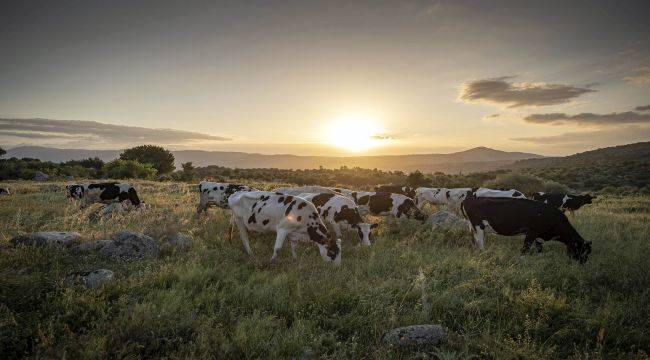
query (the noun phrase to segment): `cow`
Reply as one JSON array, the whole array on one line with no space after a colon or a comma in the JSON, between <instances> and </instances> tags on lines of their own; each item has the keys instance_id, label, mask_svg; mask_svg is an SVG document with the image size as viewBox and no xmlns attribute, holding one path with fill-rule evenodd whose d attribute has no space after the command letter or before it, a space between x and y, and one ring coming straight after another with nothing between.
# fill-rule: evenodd
<instances>
[{"instance_id":1,"label":"cow","mask_svg":"<svg viewBox=\"0 0 650 360\"><path fill-rule=\"evenodd\" d=\"M334 190L326 187L320 186L304 186L300 187L287 187L277 188L272 191L279 192L288 195L296 196L300 194L307 193L324 193L337 194Z\"/></svg>"},{"instance_id":2,"label":"cow","mask_svg":"<svg viewBox=\"0 0 650 360\"><path fill-rule=\"evenodd\" d=\"M213 205L224 209L228 209L228 198L238 192L254 191L255 189L245 185L237 184L202 181L199 185L200 198L197 208L197 214L207 210L208 207Z\"/></svg>"},{"instance_id":3,"label":"cow","mask_svg":"<svg viewBox=\"0 0 650 360\"><path fill-rule=\"evenodd\" d=\"M460 209L460 206L463 200L469 196L470 194L477 197L493 197L516 198L526 198L522 192L514 189L500 189L478 188L453 188L449 189L445 188L431 188L421 187L416 189L416 194L415 199L418 206L422 206L427 203L438 205L444 205L454 209Z\"/></svg>"},{"instance_id":4,"label":"cow","mask_svg":"<svg viewBox=\"0 0 650 360\"><path fill-rule=\"evenodd\" d=\"M128 183L108 182L103 183L96 183L84 184L81 198L84 207L92 203L102 203L107 204L128 201L134 206L140 208L144 206L144 202L140 200L134 187Z\"/></svg>"},{"instance_id":5,"label":"cow","mask_svg":"<svg viewBox=\"0 0 650 360\"><path fill-rule=\"evenodd\" d=\"M372 230L378 226L378 224L369 224L364 222L354 201L348 197L327 193L316 194L310 193L299 194L298 197L312 202L321 216L324 222L329 224L336 234L337 238L341 238L342 234L341 229L348 230L356 230L362 245L371 245L369 238Z\"/></svg>"},{"instance_id":6,"label":"cow","mask_svg":"<svg viewBox=\"0 0 650 360\"><path fill-rule=\"evenodd\" d=\"M84 185L82 184L70 184L65 187L68 200L72 202L73 201L80 200L83 198L84 194Z\"/></svg>"},{"instance_id":7,"label":"cow","mask_svg":"<svg viewBox=\"0 0 650 360\"><path fill-rule=\"evenodd\" d=\"M543 203L527 199L515 198L495 198L470 196L461 203L462 214L470 221L476 245L480 248L484 247L485 230L488 226L497 234L506 236L525 235L524 244L521 251L522 255L528 253L534 241L538 252L542 252L542 244L538 239L545 241L556 240L564 243L570 256L582 263L586 262L591 250L591 242L583 239L570 223L564 213L553 207Z\"/></svg>"},{"instance_id":8,"label":"cow","mask_svg":"<svg viewBox=\"0 0 650 360\"><path fill-rule=\"evenodd\" d=\"M296 251L297 241L307 239L315 243L319 249L320 254L324 261L339 265L341 260L341 239L332 239L313 203L301 198L277 192L256 191L238 192L228 198L228 205L233 213L235 223L239 231L245 252L249 255L253 255L249 245L248 231L264 233L276 232L276 240L271 261L275 260L287 236L291 244L292 258L297 258Z\"/></svg>"},{"instance_id":9,"label":"cow","mask_svg":"<svg viewBox=\"0 0 650 360\"><path fill-rule=\"evenodd\" d=\"M375 187L375 192L380 193L385 193L390 194L392 193L405 195L410 198L414 199L416 195L416 189L408 186L398 185L384 185Z\"/></svg>"},{"instance_id":10,"label":"cow","mask_svg":"<svg viewBox=\"0 0 650 360\"><path fill-rule=\"evenodd\" d=\"M410 218L423 222L428 219L427 215L416 206L413 199L401 194L393 194L370 192L352 192L352 196L360 211L363 214L369 213L378 216L391 216L397 219Z\"/></svg>"},{"instance_id":11,"label":"cow","mask_svg":"<svg viewBox=\"0 0 650 360\"><path fill-rule=\"evenodd\" d=\"M351 194L355 191L349 189L336 187L330 187L329 189L340 195L344 196L350 199L352 199L352 198Z\"/></svg>"},{"instance_id":12,"label":"cow","mask_svg":"<svg viewBox=\"0 0 650 360\"><path fill-rule=\"evenodd\" d=\"M1 187L0 188L0 195L11 195L10 189L9 188Z\"/></svg>"},{"instance_id":13,"label":"cow","mask_svg":"<svg viewBox=\"0 0 650 360\"><path fill-rule=\"evenodd\" d=\"M596 197L589 194L583 195L578 195L558 193L551 193L537 192L532 195L532 199L538 201L545 203L564 212L568 211L572 212L587 204L591 204Z\"/></svg>"}]
</instances>

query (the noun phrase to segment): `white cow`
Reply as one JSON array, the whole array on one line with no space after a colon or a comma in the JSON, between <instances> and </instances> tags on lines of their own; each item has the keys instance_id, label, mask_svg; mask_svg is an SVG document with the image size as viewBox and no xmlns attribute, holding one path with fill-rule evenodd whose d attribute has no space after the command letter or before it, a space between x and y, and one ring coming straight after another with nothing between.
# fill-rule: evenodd
<instances>
[{"instance_id":1,"label":"white cow","mask_svg":"<svg viewBox=\"0 0 650 360\"><path fill-rule=\"evenodd\" d=\"M207 210L208 207L213 205L221 208L228 209L228 198L238 192L255 191L256 189L244 185L227 183L221 183L202 181L199 185L200 198L197 208L197 213Z\"/></svg>"},{"instance_id":2,"label":"white cow","mask_svg":"<svg viewBox=\"0 0 650 360\"><path fill-rule=\"evenodd\" d=\"M459 210L462 203L470 193L477 197L497 197L520 198L526 198L521 192L513 189L509 190L482 188L431 188L421 187L416 189L416 202L420 207L425 204L428 203L436 205L445 205L452 209Z\"/></svg>"},{"instance_id":3,"label":"white cow","mask_svg":"<svg viewBox=\"0 0 650 360\"><path fill-rule=\"evenodd\" d=\"M356 230L359 237L363 245L371 245L369 238L372 230L378 226L376 223L372 224L365 223L360 215L358 207L353 200L345 196L326 193L317 194L309 193L303 193L298 196L313 203L324 221L330 225L336 234L337 238L341 238L342 234L341 230Z\"/></svg>"},{"instance_id":4,"label":"white cow","mask_svg":"<svg viewBox=\"0 0 650 360\"><path fill-rule=\"evenodd\" d=\"M10 189L8 188L0 187L0 195L11 195Z\"/></svg>"},{"instance_id":5,"label":"white cow","mask_svg":"<svg viewBox=\"0 0 650 360\"><path fill-rule=\"evenodd\" d=\"M326 187L320 186L304 186L300 187L287 187L277 188L272 191L279 192L287 195L291 195L296 196L305 193L312 193L316 194L321 193L326 193L337 194L334 190Z\"/></svg>"},{"instance_id":6,"label":"white cow","mask_svg":"<svg viewBox=\"0 0 650 360\"><path fill-rule=\"evenodd\" d=\"M248 231L264 233L276 232L276 238L273 255L271 261L276 258L287 236L291 243L292 257L296 258L296 247L299 240L310 240L318 246L320 254L324 260L338 266L341 259L341 239L335 241L330 235L313 203L297 197L276 192L256 191L249 192L238 192L229 197L228 204L233 213L235 222L238 228L246 254L253 255L249 245Z\"/></svg>"},{"instance_id":7,"label":"white cow","mask_svg":"<svg viewBox=\"0 0 650 360\"><path fill-rule=\"evenodd\" d=\"M394 194L370 192L353 192L352 196L360 211L363 215L369 213L378 216L390 216L397 219L408 218L415 219L423 222L427 220L428 216L416 206L414 200L402 194Z\"/></svg>"}]
</instances>

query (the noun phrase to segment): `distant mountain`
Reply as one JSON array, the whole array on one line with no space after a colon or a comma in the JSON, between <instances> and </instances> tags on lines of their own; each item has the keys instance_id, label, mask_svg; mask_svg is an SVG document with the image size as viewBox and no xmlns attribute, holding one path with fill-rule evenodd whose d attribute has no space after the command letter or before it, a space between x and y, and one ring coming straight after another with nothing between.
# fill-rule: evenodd
<instances>
[{"instance_id":1,"label":"distant mountain","mask_svg":"<svg viewBox=\"0 0 650 360\"><path fill-rule=\"evenodd\" d=\"M632 144L603 148L563 157L554 157L522 160L506 166L506 168L528 172L546 179L560 182L578 190L599 190L605 187L646 189L648 192L650 185L650 142L641 142Z\"/></svg>"},{"instance_id":2,"label":"distant mountain","mask_svg":"<svg viewBox=\"0 0 650 360\"><path fill-rule=\"evenodd\" d=\"M426 172L434 172L438 171L450 173L484 171L498 169L512 164L518 160L533 158L541 158L541 155L517 152L508 152L482 147L478 147L468 150L447 154L426 154L346 157L322 156L302 156L286 154L267 155L254 153L190 150L174 151L177 168L181 163L191 161L196 166L216 165L234 168L268 168L301 169L317 168L321 166L327 168L338 168L342 166L389 170L413 171L417 169ZM81 159L91 157L98 157L106 161L111 160L118 157L121 150L96 150L62 149L33 146L24 146L8 149L6 157L29 157L58 162L74 159Z\"/></svg>"}]
</instances>

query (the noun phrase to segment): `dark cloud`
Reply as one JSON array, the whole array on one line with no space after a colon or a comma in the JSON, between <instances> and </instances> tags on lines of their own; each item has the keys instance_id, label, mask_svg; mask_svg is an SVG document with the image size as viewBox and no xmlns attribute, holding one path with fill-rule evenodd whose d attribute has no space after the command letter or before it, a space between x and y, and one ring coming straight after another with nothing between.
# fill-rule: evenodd
<instances>
[{"instance_id":1,"label":"dark cloud","mask_svg":"<svg viewBox=\"0 0 650 360\"><path fill-rule=\"evenodd\" d=\"M524 137L512 138L512 140L530 143L539 145L578 146L582 145L590 147L614 145L624 143L630 143L640 141L646 141L650 136L650 127L628 126L621 129L572 132L564 133L559 135Z\"/></svg>"},{"instance_id":2,"label":"dark cloud","mask_svg":"<svg viewBox=\"0 0 650 360\"><path fill-rule=\"evenodd\" d=\"M637 111L646 111L650 110L650 105L646 105L644 106L638 106L634 109Z\"/></svg>"},{"instance_id":3,"label":"dark cloud","mask_svg":"<svg viewBox=\"0 0 650 360\"><path fill-rule=\"evenodd\" d=\"M581 113L574 115L570 115L562 113L533 114L523 118L525 122L536 124L549 124L553 125L570 124L582 125L586 126L593 125L610 125L633 124L639 124L650 123L650 114L641 114L631 111L626 112L605 114Z\"/></svg>"},{"instance_id":4,"label":"dark cloud","mask_svg":"<svg viewBox=\"0 0 650 360\"><path fill-rule=\"evenodd\" d=\"M500 114L493 114L485 116L485 118L490 119L492 119L500 117Z\"/></svg>"},{"instance_id":5,"label":"dark cloud","mask_svg":"<svg viewBox=\"0 0 650 360\"><path fill-rule=\"evenodd\" d=\"M644 66L634 70L633 75L624 78L624 80L638 86L650 85L650 66Z\"/></svg>"},{"instance_id":6,"label":"dark cloud","mask_svg":"<svg viewBox=\"0 0 650 360\"><path fill-rule=\"evenodd\" d=\"M554 105L566 103L577 97L586 93L595 92L595 90L585 87L577 87L569 85L537 83L515 83L508 81L514 77L500 77L498 78L477 80L466 82L461 89L460 99L467 102L484 102L498 104L504 104L511 108L525 106L539 106Z\"/></svg>"},{"instance_id":7,"label":"dark cloud","mask_svg":"<svg viewBox=\"0 0 650 360\"><path fill-rule=\"evenodd\" d=\"M92 121L37 119L0 119L0 136L17 137L33 139L52 139L86 141L123 144L128 143L138 143L179 144L196 141L225 141L229 138L187 131L170 129L155 129L139 127L106 124Z\"/></svg>"}]
</instances>

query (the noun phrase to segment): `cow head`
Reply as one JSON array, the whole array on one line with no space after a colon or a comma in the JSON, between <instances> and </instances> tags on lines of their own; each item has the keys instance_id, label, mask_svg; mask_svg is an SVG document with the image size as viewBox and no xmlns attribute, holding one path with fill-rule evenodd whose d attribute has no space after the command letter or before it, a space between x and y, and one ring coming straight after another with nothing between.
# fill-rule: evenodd
<instances>
[{"instance_id":1,"label":"cow head","mask_svg":"<svg viewBox=\"0 0 650 360\"><path fill-rule=\"evenodd\" d=\"M371 224L365 223L359 223L354 226L357 230L357 232L362 244L367 246L371 245L370 238L372 228L373 229L377 228L379 224L375 223Z\"/></svg>"},{"instance_id":2,"label":"cow head","mask_svg":"<svg viewBox=\"0 0 650 360\"><path fill-rule=\"evenodd\" d=\"M336 266L340 265L341 253L341 240L339 239L335 240L333 233L329 232L317 213L312 214L313 222L307 225L307 232L309 239L317 244L320 254L324 261L331 262Z\"/></svg>"},{"instance_id":3,"label":"cow head","mask_svg":"<svg viewBox=\"0 0 650 360\"><path fill-rule=\"evenodd\" d=\"M583 195L582 198L584 199L584 203L587 204L591 204L593 199L596 199L596 196L593 196L589 194L585 194L587 195Z\"/></svg>"},{"instance_id":4,"label":"cow head","mask_svg":"<svg viewBox=\"0 0 650 360\"><path fill-rule=\"evenodd\" d=\"M585 241L581 236L577 235L572 244L567 247L567 251L572 258L579 261L583 265L588 259L589 254L591 253L592 247L591 248L592 242L590 241Z\"/></svg>"}]
</instances>

